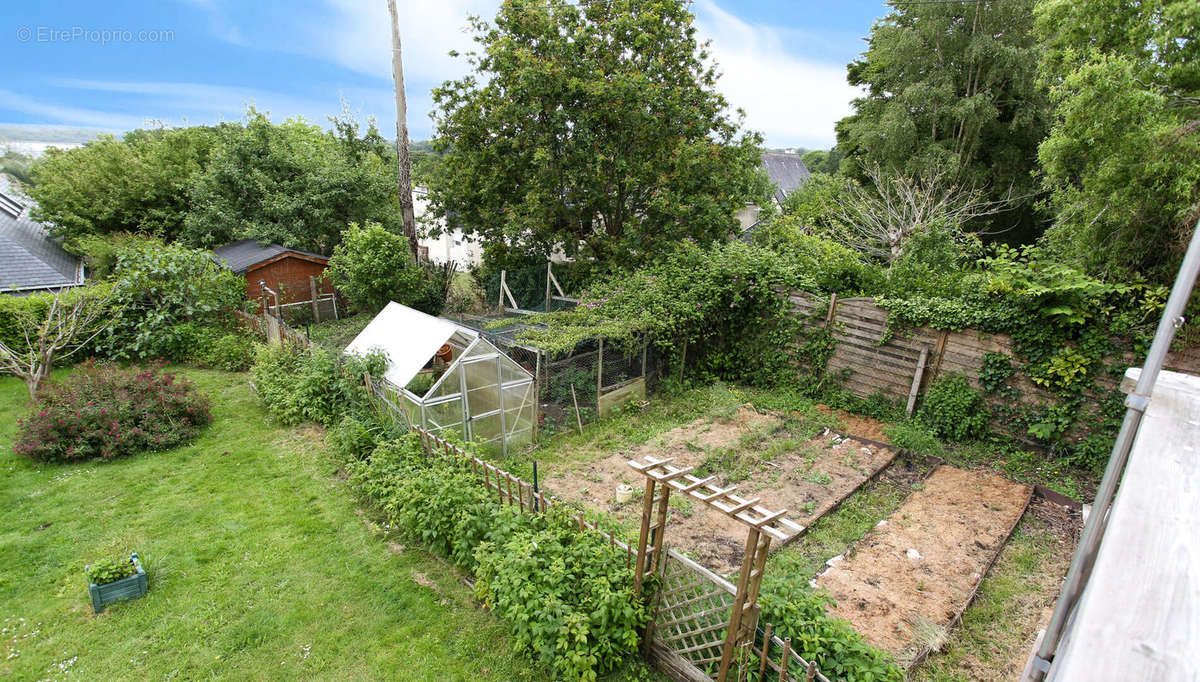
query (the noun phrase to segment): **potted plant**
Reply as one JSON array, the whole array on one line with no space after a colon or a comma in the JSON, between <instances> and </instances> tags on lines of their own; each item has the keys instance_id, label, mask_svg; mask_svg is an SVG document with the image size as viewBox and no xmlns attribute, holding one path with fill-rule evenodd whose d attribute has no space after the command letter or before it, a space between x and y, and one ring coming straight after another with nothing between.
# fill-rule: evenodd
<instances>
[{"instance_id":1,"label":"potted plant","mask_svg":"<svg viewBox=\"0 0 1200 682\"><path fill-rule=\"evenodd\" d=\"M85 566L85 571L90 583L89 590L95 614L102 612L107 604L140 597L148 591L147 577L136 552L127 559L109 559Z\"/></svg>"}]
</instances>

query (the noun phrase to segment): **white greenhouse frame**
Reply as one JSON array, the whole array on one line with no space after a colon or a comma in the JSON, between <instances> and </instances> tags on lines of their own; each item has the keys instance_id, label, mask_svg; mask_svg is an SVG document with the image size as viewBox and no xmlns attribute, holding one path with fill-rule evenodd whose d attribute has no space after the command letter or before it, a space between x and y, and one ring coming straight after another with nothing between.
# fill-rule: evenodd
<instances>
[{"instance_id":1,"label":"white greenhouse frame","mask_svg":"<svg viewBox=\"0 0 1200 682\"><path fill-rule=\"evenodd\" d=\"M380 382L394 408L403 411L407 423L417 425L429 432L445 436L452 432L468 441L493 446L498 445L505 454L510 446L532 442L536 405L534 376L475 331L392 302L348 345L345 352L362 354L374 350L382 351L388 358L388 368ZM420 396L406 387L424 368L444 343L452 348L452 360L432 386Z\"/></svg>"}]
</instances>

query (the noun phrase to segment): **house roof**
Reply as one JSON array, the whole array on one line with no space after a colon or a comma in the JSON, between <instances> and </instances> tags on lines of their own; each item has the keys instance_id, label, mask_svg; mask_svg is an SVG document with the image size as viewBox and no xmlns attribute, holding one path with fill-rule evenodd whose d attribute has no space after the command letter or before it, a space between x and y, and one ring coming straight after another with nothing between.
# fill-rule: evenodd
<instances>
[{"instance_id":1,"label":"house roof","mask_svg":"<svg viewBox=\"0 0 1200 682\"><path fill-rule=\"evenodd\" d=\"M59 243L50 237L45 225L29 217L31 203L4 192L0 192L0 292L8 292L45 289L54 289L83 284L83 267L79 258L65 251Z\"/></svg>"},{"instance_id":2,"label":"house roof","mask_svg":"<svg viewBox=\"0 0 1200 682\"><path fill-rule=\"evenodd\" d=\"M442 345L446 343L457 333L470 338L478 337L478 333L441 318L431 316L393 301L388 304L355 338L345 349L345 353L362 355L374 350L381 350L387 357L388 367L383 377L396 387L404 388L429 361Z\"/></svg>"},{"instance_id":3,"label":"house roof","mask_svg":"<svg viewBox=\"0 0 1200 682\"><path fill-rule=\"evenodd\" d=\"M326 264L329 258L320 254L288 248L278 244L271 243L265 245L254 239L243 239L214 249L214 254L219 258L232 270L238 274L243 274L269 261L273 261L281 256L291 256Z\"/></svg>"},{"instance_id":4,"label":"house roof","mask_svg":"<svg viewBox=\"0 0 1200 682\"><path fill-rule=\"evenodd\" d=\"M781 204L793 192L804 184L810 176L810 172L801 159L801 155L792 153L765 151L762 155L762 165L771 181L776 184L775 199Z\"/></svg>"}]
</instances>

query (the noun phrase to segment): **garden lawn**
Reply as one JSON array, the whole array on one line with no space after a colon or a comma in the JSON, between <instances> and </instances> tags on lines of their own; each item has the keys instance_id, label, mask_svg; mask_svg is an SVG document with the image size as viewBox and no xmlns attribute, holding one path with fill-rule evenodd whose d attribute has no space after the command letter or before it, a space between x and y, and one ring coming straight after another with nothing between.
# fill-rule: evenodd
<instances>
[{"instance_id":1,"label":"garden lawn","mask_svg":"<svg viewBox=\"0 0 1200 682\"><path fill-rule=\"evenodd\" d=\"M24 384L11 377L0 377L0 628L0 679L82 678L193 679L217 678L276 679L533 680L550 676L512 652L512 641L500 621L474 603L469 591L444 562L384 538L355 504L316 428L282 428L272 422L247 384L247 375L184 369L211 400L214 421L191 446L104 463L39 465L11 453L17 419L29 409ZM87 562L138 551L149 576L150 592L141 599L111 606L93 616L82 568Z\"/></svg>"}]
</instances>

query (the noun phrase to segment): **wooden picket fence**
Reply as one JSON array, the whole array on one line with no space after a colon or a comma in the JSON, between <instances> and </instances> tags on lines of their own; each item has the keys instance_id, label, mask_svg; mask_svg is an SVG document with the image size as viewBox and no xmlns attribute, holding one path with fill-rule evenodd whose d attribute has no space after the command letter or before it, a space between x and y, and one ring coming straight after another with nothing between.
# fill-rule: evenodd
<instances>
[{"instance_id":1,"label":"wooden picket fence","mask_svg":"<svg viewBox=\"0 0 1200 682\"><path fill-rule=\"evenodd\" d=\"M464 450L460 447L415 425L409 426L420 438L424 452L430 456L441 456L469 464L473 473L487 490L494 492L501 503L517 507L526 514L545 511L560 503L545 495L528 482ZM617 538L612 531L605 531L576 511L573 517L581 532L595 532L605 537L611 545L625 551L627 567L632 568L635 557L631 546Z\"/></svg>"}]
</instances>

